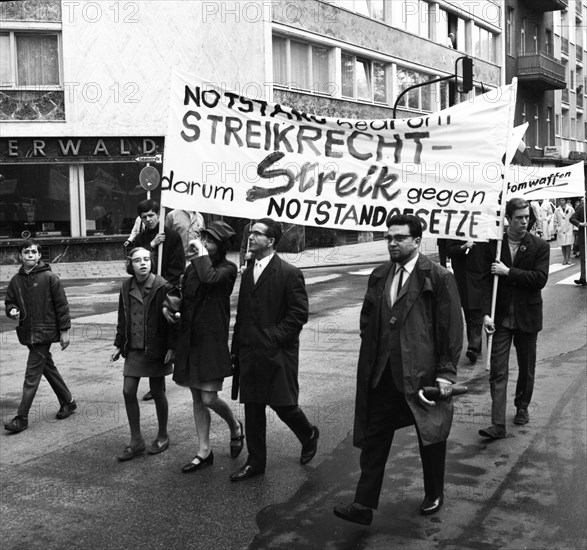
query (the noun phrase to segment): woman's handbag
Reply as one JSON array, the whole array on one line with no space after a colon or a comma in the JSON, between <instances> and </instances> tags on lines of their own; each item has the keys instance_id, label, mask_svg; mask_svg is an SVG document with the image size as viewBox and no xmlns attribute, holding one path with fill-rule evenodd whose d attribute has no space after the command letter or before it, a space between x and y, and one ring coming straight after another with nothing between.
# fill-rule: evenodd
<instances>
[{"instance_id":1,"label":"woman's handbag","mask_svg":"<svg viewBox=\"0 0 587 550\"><path fill-rule=\"evenodd\" d=\"M171 314L175 314L181 310L182 301L183 297L182 287L183 279L183 275L182 275L178 284L167 292L165 297L163 301L163 307L168 309Z\"/></svg>"}]
</instances>

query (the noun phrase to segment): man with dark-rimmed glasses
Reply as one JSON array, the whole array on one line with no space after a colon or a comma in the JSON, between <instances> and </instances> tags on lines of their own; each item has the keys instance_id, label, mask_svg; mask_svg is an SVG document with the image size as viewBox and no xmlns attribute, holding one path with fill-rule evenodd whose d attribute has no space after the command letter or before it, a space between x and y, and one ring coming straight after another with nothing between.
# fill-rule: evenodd
<instances>
[{"instance_id":1,"label":"man with dark-rimmed glasses","mask_svg":"<svg viewBox=\"0 0 587 550\"><path fill-rule=\"evenodd\" d=\"M308 300L303 275L300 270L284 261L275 254L275 249L282 235L281 225L268 217L255 221L249 236L249 249L255 260L253 265L244 271L241 283L232 346L233 360L239 365L240 399L245 408L245 427L248 455L245 465L231 475L231 481L242 481L263 473L266 466L266 405L270 406L278 416L294 433L302 445L300 463L305 464L316 455L319 433L318 428L310 423L298 404L299 388L298 381L299 335L308 318Z\"/></svg>"},{"instance_id":2,"label":"man with dark-rimmed glasses","mask_svg":"<svg viewBox=\"0 0 587 550\"><path fill-rule=\"evenodd\" d=\"M463 324L459 297L454 276L445 268L419 253L422 235L422 224L416 216L398 215L390 218L386 237L390 260L376 268L371 274L360 317L361 345L358 364L353 444L361 449L360 462L361 473L353 502L345 506L336 506L333 513L344 520L366 525L372 522L373 509L377 509L386 465L395 430L415 424L423 470L425 495L419 511L425 515L437 512L443 503L446 444L452 422L453 411L451 396L463 340ZM418 391L425 386L438 386L441 397L436 403L427 400Z\"/></svg>"}]
</instances>

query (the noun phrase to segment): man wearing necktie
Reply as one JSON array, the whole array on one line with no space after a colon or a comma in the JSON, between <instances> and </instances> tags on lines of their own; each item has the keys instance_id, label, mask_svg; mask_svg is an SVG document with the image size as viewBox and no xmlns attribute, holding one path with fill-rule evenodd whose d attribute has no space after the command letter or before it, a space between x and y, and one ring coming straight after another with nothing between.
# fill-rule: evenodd
<instances>
[{"instance_id":1,"label":"man wearing necktie","mask_svg":"<svg viewBox=\"0 0 587 550\"><path fill-rule=\"evenodd\" d=\"M240 400L245 406L245 427L248 455L245 465L231 475L231 481L241 481L264 473L266 465L266 405L270 406L297 437L301 444L300 464L306 464L316 455L319 433L318 428L310 424L298 403L299 390L298 379L299 335L308 318L308 300L303 275L300 270L284 261L274 253L282 234L280 224L269 218L258 219L252 227L249 239L249 250L254 256L255 264L244 271L241 282L232 345L233 359L239 364Z\"/></svg>"},{"instance_id":2,"label":"man wearing necktie","mask_svg":"<svg viewBox=\"0 0 587 550\"><path fill-rule=\"evenodd\" d=\"M456 380L456 369L463 344L463 323L459 296L454 277L448 270L419 253L422 235L422 224L416 216L398 215L390 218L386 239L391 260L376 268L371 274L360 317L361 346L358 364L353 444L361 449L360 462L361 473L353 503L335 507L334 514L345 520L367 525L372 521L373 509L377 509L386 465L395 430L415 424L423 470L425 496L419 511L425 515L437 512L443 504L444 477L446 445L452 422L451 386ZM442 396L435 404L417 393L422 387L437 385Z\"/></svg>"}]
</instances>

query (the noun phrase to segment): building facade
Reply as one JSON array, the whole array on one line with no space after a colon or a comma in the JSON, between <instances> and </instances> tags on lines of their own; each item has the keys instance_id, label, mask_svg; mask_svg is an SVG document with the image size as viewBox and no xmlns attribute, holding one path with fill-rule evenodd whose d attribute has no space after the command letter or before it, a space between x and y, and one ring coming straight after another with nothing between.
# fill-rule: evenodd
<instances>
[{"instance_id":1,"label":"building facade","mask_svg":"<svg viewBox=\"0 0 587 550\"><path fill-rule=\"evenodd\" d=\"M180 68L247 95L275 101L316 114L364 119L391 118L397 97L407 86L454 74L456 61L465 55L474 58L474 91L460 94L460 81L443 81L413 90L396 105L398 118L433 112L501 85L503 77L503 9L501 1L459 2L436 0L243 1L123 1L103 2L56 0L7 1L0 4L0 217L1 264L14 261L12 253L20 237L30 234L43 242L47 260L87 261L122 257L122 246L136 216L136 205L148 193L139 183L139 175L148 162L159 170L167 123L168 83L171 66ZM349 236L317 234L307 229L311 244L334 244ZM157 200L158 190L149 191Z\"/></svg>"},{"instance_id":2,"label":"building facade","mask_svg":"<svg viewBox=\"0 0 587 550\"><path fill-rule=\"evenodd\" d=\"M518 97L515 120L516 125L525 123L529 124L525 140L532 163L539 166L549 165L556 166L568 164L587 159L585 142L586 126L583 107L587 93L583 61L585 57L586 31L583 16L587 8L584 0L506 0L504 17L506 54L505 58L506 82L517 76L519 80Z\"/></svg>"}]
</instances>

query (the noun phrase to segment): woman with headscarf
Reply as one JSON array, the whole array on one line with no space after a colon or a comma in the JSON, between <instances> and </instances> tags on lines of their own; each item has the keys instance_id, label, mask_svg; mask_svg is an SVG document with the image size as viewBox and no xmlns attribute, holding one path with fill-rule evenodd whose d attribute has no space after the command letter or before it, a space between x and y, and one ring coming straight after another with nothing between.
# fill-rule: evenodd
<instances>
[{"instance_id":1,"label":"woman with headscarf","mask_svg":"<svg viewBox=\"0 0 587 550\"><path fill-rule=\"evenodd\" d=\"M226 252L235 233L229 225L222 221L217 221L201 232L201 239L190 240L189 245L194 254L186 270L182 286L183 296L180 310L177 314L164 307L164 314L170 323L179 323L179 330L173 379L179 385L189 387L193 398L193 411L198 439L197 451L192 461L183 466L183 473L191 473L213 464L214 455L210 447L210 431L211 419L209 409L215 412L227 423L231 433L230 446L231 457L236 458L243 448L244 432L242 423L236 419L229 405L218 393L222 388L224 378L232 375L232 366L228 343L230 315L230 298L237 276L237 266L226 259Z\"/></svg>"}]
</instances>

